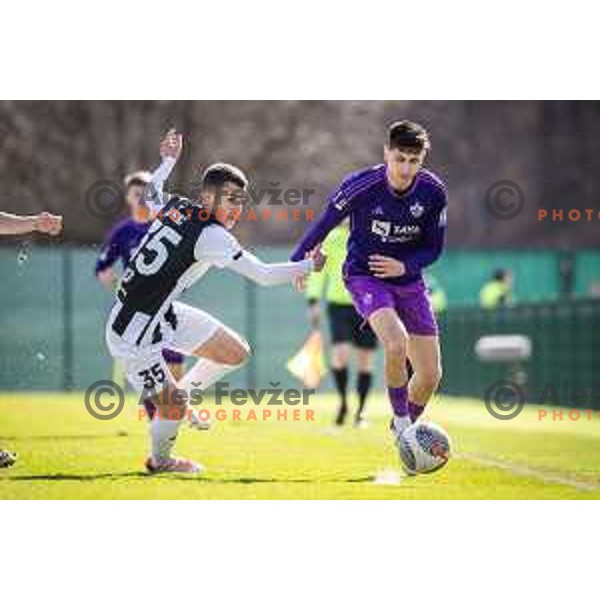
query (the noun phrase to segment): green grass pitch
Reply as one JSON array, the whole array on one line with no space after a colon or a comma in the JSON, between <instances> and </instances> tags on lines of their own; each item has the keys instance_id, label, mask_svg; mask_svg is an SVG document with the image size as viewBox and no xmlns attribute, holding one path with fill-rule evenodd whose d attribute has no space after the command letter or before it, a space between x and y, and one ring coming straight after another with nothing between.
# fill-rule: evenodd
<instances>
[{"instance_id":1,"label":"green grass pitch","mask_svg":"<svg viewBox=\"0 0 600 600\"><path fill-rule=\"evenodd\" d=\"M483 402L473 399L437 397L425 415L445 427L452 437L454 454L448 466L435 474L402 478L399 483L383 485L375 478L379 472L399 471L397 455L386 426L389 420L387 404L382 394L373 397L370 404L370 428L334 430L330 425L335 405L335 397L321 394L309 407L315 410L315 421L219 421L209 432L197 432L184 427L178 442L177 453L203 463L208 471L200 477L181 475L145 476L142 466L147 450L146 424L138 419L134 398L129 398L124 410L114 421L96 421L85 410L82 393L62 394L4 394L0 395L0 447L18 452L20 458L12 468L0 470L0 498L7 499L347 499L572 499L600 498L600 421L596 412L591 422L583 412L580 421L569 421L565 410L563 421L538 420L537 407L527 406L518 417L510 421L495 420L486 412Z\"/></svg>"}]
</instances>

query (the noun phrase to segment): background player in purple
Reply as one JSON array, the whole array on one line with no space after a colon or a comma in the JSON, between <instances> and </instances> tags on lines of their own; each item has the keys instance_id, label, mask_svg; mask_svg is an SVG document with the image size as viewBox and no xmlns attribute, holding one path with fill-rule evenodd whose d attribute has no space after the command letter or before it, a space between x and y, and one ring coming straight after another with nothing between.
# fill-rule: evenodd
<instances>
[{"instance_id":1,"label":"background player in purple","mask_svg":"<svg viewBox=\"0 0 600 600\"><path fill-rule=\"evenodd\" d=\"M384 349L386 386L393 413L392 427L398 440L403 430L418 418L437 387L441 376L440 355L437 326L421 271L439 258L443 248L445 235L447 195L445 187L439 178L422 166L430 146L428 132L419 124L401 120L390 126L384 150L384 163L349 175L331 196L327 208L316 223L305 235L292 255L292 260L299 260L324 240L330 230L349 215L351 227L344 270L345 281L358 311L368 321ZM407 357L414 371L409 383L407 368Z\"/></svg>"},{"instance_id":2,"label":"background player in purple","mask_svg":"<svg viewBox=\"0 0 600 600\"><path fill-rule=\"evenodd\" d=\"M140 202L145 188L151 179L152 174L143 170L129 174L125 179L126 193L126 202L130 211L130 216L118 222L108 234L101 254L97 261L95 270L97 278L108 290L112 292L118 280L117 275L114 270L114 266L119 260L123 269L133 253L149 229L148 214L146 210L140 210ZM175 379L179 379L183 376L184 366L184 356L177 352L165 349L163 355Z\"/></svg>"}]
</instances>

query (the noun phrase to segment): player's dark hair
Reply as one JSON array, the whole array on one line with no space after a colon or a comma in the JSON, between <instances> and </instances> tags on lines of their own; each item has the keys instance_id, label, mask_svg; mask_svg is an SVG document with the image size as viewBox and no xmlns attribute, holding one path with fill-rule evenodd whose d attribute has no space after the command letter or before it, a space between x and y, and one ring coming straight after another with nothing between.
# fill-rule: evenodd
<instances>
[{"instance_id":1,"label":"player's dark hair","mask_svg":"<svg viewBox=\"0 0 600 600\"><path fill-rule=\"evenodd\" d=\"M398 149L407 150L415 153L419 153L424 150L428 151L430 148L430 143L429 136L425 128L419 124L408 120L401 120L391 124L388 129L388 135L387 146L391 149Z\"/></svg>"},{"instance_id":2,"label":"player's dark hair","mask_svg":"<svg viewBox=\"0 0 600 600\"><path fill-rule=\"evenodd\" d=\"M125 185L127 192L133 186L138 186L145 187L151 180L152 176L150 172L146 171L138 171L130 173L126 176L124 180Z\"/></svg>"},{"instance_id":3,"label":"player's dark hair","mask_svg":"<svg viewBox=\"0 0 600 600\"><path fill-rule=\"evenodd\" d=\"M202 174L201 183L202 188L210 186L221 187L227 183L232 183L238 185L241 189L246 189L248 185L248 179L242 170L235 166L225 163L215 163L207 168Z\"/></svg>"},{"instance_id":4,"label":"player's dark hair","mask_svg":"<svg viewBox=\"0 0 600 600\"><path fill-rule=\"evenodd\" d=\"M128 191L131 187L135 186L139 186L144 187L147 185L147 182L139 178L133 178L129 180L128 179L126 186L126 190Z\"/></svg>"}]
</instances>

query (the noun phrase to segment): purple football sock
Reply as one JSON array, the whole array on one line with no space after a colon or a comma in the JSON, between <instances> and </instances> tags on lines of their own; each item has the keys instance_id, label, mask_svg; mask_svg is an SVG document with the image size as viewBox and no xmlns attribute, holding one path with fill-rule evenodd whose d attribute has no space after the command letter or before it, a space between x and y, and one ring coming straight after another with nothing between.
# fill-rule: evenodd
<instances>
[{"instance_id":1,"label":"purple football sock","mask_svg":"<svg viewBox=\"0 0 600 600\"><path fill-rule=\"evenodd\" d=\"M411 422L415 422L423 412L426 406L414 403L410 401L408 403L408 411L410 416Z\"/></svg>"},{"instance_id":2,"label":"purple football sock","mask_svg":"<svg viewBox=\"0 0 600 600\"><path fill-rule=\"evenodd\" d=\"M407 386L397 388L391 387L387 387L390 402L395 416L400 417L405 417L409 414Z\"/></svg>"}]
</instances>

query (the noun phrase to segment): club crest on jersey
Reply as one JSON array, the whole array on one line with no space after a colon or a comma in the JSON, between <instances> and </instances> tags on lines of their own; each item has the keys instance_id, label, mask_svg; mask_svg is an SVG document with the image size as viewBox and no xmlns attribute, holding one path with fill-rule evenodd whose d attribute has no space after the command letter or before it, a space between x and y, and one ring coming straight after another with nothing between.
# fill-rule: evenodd
<instances>
[{"instance_id":1,"label":"club crest on jersey","mask_svg":"<svg viewBox=\"0 0 600 600\"><path fill-rule=\"evenodd\" d=\"M423 205L421 204L417 201L417 202L409 207L411 214L414 218L418 218L422 216L425 210Z\"/></svg>"}]
</instances>

